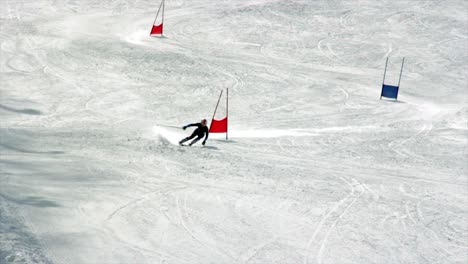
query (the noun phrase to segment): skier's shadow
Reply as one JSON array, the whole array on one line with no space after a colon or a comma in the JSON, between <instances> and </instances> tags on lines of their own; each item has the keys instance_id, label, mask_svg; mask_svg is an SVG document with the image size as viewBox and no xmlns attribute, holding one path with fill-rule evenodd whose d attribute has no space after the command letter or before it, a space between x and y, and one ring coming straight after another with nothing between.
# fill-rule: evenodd
<instances>
[{"instance_id":1,"label":"skier's shadow","mask_svg":"<svg viewBox=\"0 0 468 264\"><path fill-rule=\"evenodd\" d=\"M203 148L211 149L216 150L218 150L218 148L214 146L204 146Z\"/></svg>"}]
</instances>

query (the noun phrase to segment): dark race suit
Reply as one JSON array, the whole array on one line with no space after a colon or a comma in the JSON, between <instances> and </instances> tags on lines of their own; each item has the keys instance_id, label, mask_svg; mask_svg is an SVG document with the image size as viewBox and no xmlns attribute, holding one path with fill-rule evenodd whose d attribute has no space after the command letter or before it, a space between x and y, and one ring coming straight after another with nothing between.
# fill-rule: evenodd
<instances>
[{"instance_id":1,"label":"dark race suit","mask_svg":"<svg viewBox=\"0 0 468 264\"><path fill-rule=\"evenodd\" d=\"M208 127L206 126L204 126L200 123L195 123L182 127L185 129L188 127L196 126L197 127L192 134L179 142L179 144L181 144L196 137L198 137L192 141L189 145L192 145L198 141L205 136L203 143L204 146L204 144L208 138L209 134Z\"/></svg>"}]
</instances>

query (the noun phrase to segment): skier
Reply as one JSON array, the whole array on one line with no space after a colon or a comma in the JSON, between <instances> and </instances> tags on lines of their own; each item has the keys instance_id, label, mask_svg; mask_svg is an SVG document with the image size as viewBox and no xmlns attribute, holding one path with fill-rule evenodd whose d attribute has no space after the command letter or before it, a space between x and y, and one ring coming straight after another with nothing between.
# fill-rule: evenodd
<instances>
[{"instance_id":1,"label":"skier","mask_svg":"<svg viewBox=\"0 0 468 264\"><path fill-rule=\"evenodd\" d=\"M205 138L201 145L205 145L207 139L209 134L208 127L206 126L207 122L206 119L202 119L200 123L195 123L184 126L183 127L184 131L187 127L196 126L198 126L190 136L183 139L179 142L179 145L183 145L183 143L191 139L196 138L190 142L189 146L190 146L194 144L200 140L204 135L205 137Z\"/></svg>"}]
</instances>

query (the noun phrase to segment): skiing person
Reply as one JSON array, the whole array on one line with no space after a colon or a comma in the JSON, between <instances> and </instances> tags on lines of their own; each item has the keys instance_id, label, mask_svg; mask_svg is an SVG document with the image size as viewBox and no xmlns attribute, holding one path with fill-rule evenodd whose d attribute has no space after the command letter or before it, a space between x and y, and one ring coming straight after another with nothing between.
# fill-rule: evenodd
<instances>
[{"instance_id":1,"label":"skiing person","mask_svg":"<svg viewBox=\"0 0 468 264\"><path fill-rule=\"evenodd\" d=\"M189 146L190 146L194 144L200 140L204 136L206 137L205 138L201 145L205 145L207 139L209 134L208 128L206 124L207 124L207 120L203 118L200 123L195 123L184 126L183 127L184 131L187 127L195 126L197 127L194 131L190 136L183 139L179 142L179 145L183 145L183 143L191 139L196 138L190 142Z\"/></svg>"}]
</instances>

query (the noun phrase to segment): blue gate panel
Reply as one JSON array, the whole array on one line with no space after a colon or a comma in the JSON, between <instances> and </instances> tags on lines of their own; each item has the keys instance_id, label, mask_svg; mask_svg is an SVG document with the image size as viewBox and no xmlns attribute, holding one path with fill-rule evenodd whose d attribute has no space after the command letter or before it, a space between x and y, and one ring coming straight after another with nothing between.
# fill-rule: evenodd
<instances>
[{"instance_id":1,"label":"blue gate panel","mask_svg":"<svg viewBox=\"0 0 468 264\"><path fill-rule=\"evenodd\" d=\"M382 89L381 96L389 98L397 99L399 87L397 86L387 85L383 84Z\"/></svg>"}]
</instances>

